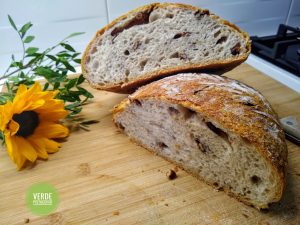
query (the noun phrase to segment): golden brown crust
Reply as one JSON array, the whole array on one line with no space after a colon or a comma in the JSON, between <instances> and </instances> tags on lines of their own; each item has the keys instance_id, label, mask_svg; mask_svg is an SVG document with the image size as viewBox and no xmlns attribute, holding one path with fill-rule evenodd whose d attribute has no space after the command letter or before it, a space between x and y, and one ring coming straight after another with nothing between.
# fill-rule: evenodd
<instances>
[{"instance_id":1,"label":"golden brown crust","mask_svg":"<svg viewBox=\"0 0 300 225\"><path fill-rule=\"evenodd\" d=\"M230 78L204 74L179 74L149 84L139 89L127 99L121 102L114 110L114 118L128 106L132 100L140 100L152 98L181 105L199 113L210 121L216 121L220 126L228 131L236 134L255 147L260 154L264 157L269 164L277 181L277 185L273 202L281 200L285 185L285 177L287 162L287 148L283 131L278 121L277 115L264 97L257 91L250 87ZM245 199L241 196L240 201L251 203ZM259 207L266 208L266 204Z\"/></svg>"},{"instance_id":2,"label":"golden brown crust","mask_svg":"<svg viewBox=\"0 0 300 225\"><path fill-rule=\"evenodd\" d=\"M106 85L100 85L96 83L89 81L91 86L96 89L103 90L120 93L131 93L139 87L143 85L151 82L158 79L175 74L182 72L193 71L202 71L206 69L221 69L232 68L239 65L246 60L249 55L251 51L251 42L248 34L240 29L236 26L228 21L221 19L217 16L211 13L209 15L213 18L220 19L220 22L234 29L244 37L246 44L247 52L241 55L231 59L223 60L217 60L212 62L199 64L193 64L168 68L151 72L129 82L125 83ZM109 24L97 32L92 40L87 47L83 55L81 64L82 70L83 75L89 80L86 68L86 59L89 53L91 47L95 40L100 36L107 30L111 28L121 21L126 19L132 14L145 11L150 11L156 8L172 7L177 8L182 8L194 10L204 12L208 12L208 10L203 9L189 5L173 3L153 3L133 10L114 20Z\"/></svg>"}]
</instances>

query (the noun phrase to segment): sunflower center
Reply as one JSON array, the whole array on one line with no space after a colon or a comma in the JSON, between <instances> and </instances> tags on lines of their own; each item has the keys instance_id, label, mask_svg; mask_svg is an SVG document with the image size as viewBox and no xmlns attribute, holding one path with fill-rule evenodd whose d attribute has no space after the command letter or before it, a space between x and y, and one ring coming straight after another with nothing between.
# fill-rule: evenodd
<instances>
[{"instance_id":1,"label":"sunflower center","mask_svg":"<svg viewBox=\"0 0 300 225\"><path fill-rule=\"evenodd\" d=\"M33 111L25 111L20 114L14 114L13 116L13 120L19 124L19 129L17 133L15 134L18 136L26 137L32 134L38 125L39 123L39 118L37 113Z\"/></svg>"}]
</instances>

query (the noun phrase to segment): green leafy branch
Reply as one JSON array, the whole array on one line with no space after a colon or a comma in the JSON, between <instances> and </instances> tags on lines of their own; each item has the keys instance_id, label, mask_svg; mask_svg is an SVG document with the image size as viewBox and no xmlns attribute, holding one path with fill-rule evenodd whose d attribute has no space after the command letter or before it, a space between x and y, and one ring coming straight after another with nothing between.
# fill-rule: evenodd
<instances>
[{"instance_id":1,"label":"green leafy branch","mask_svg":"<svg viewBox=\"0 0 300 225\"><path fill-rule=\"evenodd\" d=\"M11 63L0 78L0 80L7 79L5 82L6 92L0 93L0 104L4 104L8 101L13 99L20 84L24 84L28 86L33 85L35 80L39 78L44 78L45 82L43 90L58 90L59 94L55 97L62 100L65 102L65 109L69 111L68 120L78 124L81 128L92 122L90 121L80 120L78 114L82 111L82 106L88 102L93 96L90 92L81 86L85 80L82 74L75 78L71 78L68 76L69 72L76 73L75 66L81 64L81 59L77 57L81 54L68 43L68 39L83 34L83 32L72 33L57 44L43 51L36 47L28 46L35 38L35 36L27 35L28 32L33 25L31 22L25 23L19 30L12 18L8 14L8 19L12 27L17 33L21 41L23 50L21 59L17 60L13 54L11 57Z\"/></svg>"}]
</instances>

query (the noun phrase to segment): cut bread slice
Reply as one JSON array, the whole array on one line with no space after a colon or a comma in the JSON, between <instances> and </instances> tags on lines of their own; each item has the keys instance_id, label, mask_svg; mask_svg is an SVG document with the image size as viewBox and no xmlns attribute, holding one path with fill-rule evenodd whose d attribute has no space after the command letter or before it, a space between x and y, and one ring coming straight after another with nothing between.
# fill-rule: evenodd
<instances>
[{"instance_id":1,"label":"cut bread slice","mask_svg":"<svg viewBox=\"0 0 300 225\"><path fill-rule=\"evenodd\" d=\"M134 10L115 20L99 31L86 49L82 59L82 69L83 73L93 87L104 90L123 93L130 93L138 87L150 82L166 76L185 71L197 71L207 69L230 69L242 63L249 56L251 45L250 40L248 35L232 24L205 10L188 5L168 3L155 3Z\"/></svg>"},{"instance_id":2,"label":"cut bread slice","mask_svg":"<svg viewBox=\"0 0 300 225\"><path fill-rule=\"evenodd\" d=\"M285 170L287 162L287 149L284 137L284 133L278 122L277 116L265 98L257 91L237 81L224 77L214 75L186 73L165 78L142 87L114 108L114 122L121 129L134 141L151 151L178 165L187 171L211 185L223 190L243 202L259 209L268 207L269 203L276 202L281 199L285 184Z\"/></svg>"}]
</instances>

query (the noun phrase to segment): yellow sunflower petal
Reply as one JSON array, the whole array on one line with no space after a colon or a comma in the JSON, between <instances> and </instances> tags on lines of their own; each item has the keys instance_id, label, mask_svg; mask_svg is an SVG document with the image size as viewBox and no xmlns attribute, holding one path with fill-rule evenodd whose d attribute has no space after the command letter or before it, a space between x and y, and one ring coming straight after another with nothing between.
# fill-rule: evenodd
<instances>
[{"instance_id":1,"label":"yellow sunflower petal","mask_svg":"<svg viewBox=\"0 0 300 225\"><path fill-rule=\"evenodd\" d=\"M19 147L16 141L16 137L15 136L11 136L7 133L6 132L5 138L6 148L9 155L12 161L16 164L18 169L20 170L23 166L26 160L24 156L23 156L19 150L20 146Z\"/></svg>"},{"instance_id":2,"label":"yellow sunflower petal","mask_svg":"<svg viewBox=\"0 0 300 225\"><path fill-rule=\"evenodd\" d=\"M18 132L19 128L19 124L13 120L11 120L9 124L9 130L12 136L13 135L14 135Z\"/></svg>"},{"instance_id":3,"label":"yellow sunflower petal","mask_svg":"<svg viewBox=\"0 0 300 225\"><path fill-rule=\"evenodd\" d=\"M26 107L24 107L22 111L32 111L44 105L45 104L45 100L43 99L38 99L40 100L33 101L27 104ZM19 112L17 113L22 113L20 112Z\"/></svg>"},{"instance_id":4,"label":"yellow sunflower petal","mask_svg":"<svg viewBox=\"0 0 300 225\"><path fill-rule=\"evenodd\" d=\"M65 118L68 114L68 112L64 110L60 110L62 111L56 111L47 113L43 113L39 114L39 116L40 120L45 121L54 122L58 122L60 120Z\"/></svg>"},{"instance_id":5,"label":"yellow sunflower petal","mask_svg":"<svg viewBox=\"0 0 300 225\"><path fill-rule=\"evenodd\" d=\"M2 108L1 106L2 110L1 108L1 115L0 128L3 132L6 128L7 123L8 124L11 119L13 114L13 113L12 109L13 110L12 104L9 100Z\"/></svg>"},{"instance_id":6,"label":"yellow sunflower petal","mask_svg":"<svg viewBox=\"0 0 300 225\"><path fill-rule=\"evenodd\" d=\"M37 128L36 127L35 133L43 137L50 138L50 139L55 138L63 138L67 136L68 136L69 132L68 128L60 124L51 123L47 122L41 122Z\"/></svg>"},{"instance_id":7,"label":"yellow sunflower petal","mask_svg":"<svg viewBox=\"0 0 300 225\"><path fill-rule=\"evenodd\" d=\"M36 136L33 136L33 135L29 137L28 140L30 143L35 149L39 158L46 159L48 159L48 155L46 150L44 141L40 138Z\"/></svg>"},{"instance_id":8,"label":"yellow sunflower petal","mask_svg":"<svg viewBox=\"0 0 300 225\"><path fill-rule=\"evenodd\" d=\"M41 92L42 91L41 86L39 82L35 82L33 86L28 90L28 93L31 94L37 92Z\"/></svg>"},{"instance_id":9,"label":"yellow sunflower petal","mask_svg":"<svg viewBox=\"0 0 300 225\"><path fill-rule=\"evenodd\" d=\"M58 151L60 146L61 146L61 144L56 142L56 141L51 140L46 138L44 138L42 139L45 144L46 150L49 153L54 153Z\"/></svg>"},{"instance_id":10,"label":"yellow sunflower petal","mask_svg":"<svg viewBox=\"0 0 300 225\"><path fill-rule=\"evenodd\" d=\"M17 91L16 96L16 97L20 95L25 93L27 90L27 86L23 84L20 84Z\"/></svg>"},{"instance_id":11,"label":"yellow sunflower petal","mask_svg":"<svg viewBox=\"0 0 300 225\"><path fill-rule=\"evenodd\" d=\"M29 161L34 162L37 158L37 154L35 150L31 144L25 139L22 137L15 136L15 139L18 146L19 150L25 158L27 158Z\"/></svg>"}]
</instances>

